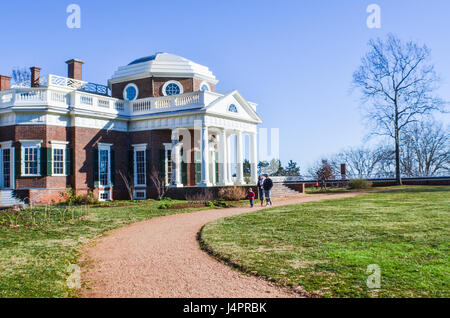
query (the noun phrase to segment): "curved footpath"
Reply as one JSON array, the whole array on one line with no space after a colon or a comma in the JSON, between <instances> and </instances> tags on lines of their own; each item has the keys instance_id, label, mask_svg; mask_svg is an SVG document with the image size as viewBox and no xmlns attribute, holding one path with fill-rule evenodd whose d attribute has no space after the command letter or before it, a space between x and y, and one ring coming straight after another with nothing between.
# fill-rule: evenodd
<instances>
[{"instance_id":1,"label":"curved footpath","mask_svg":"<svg viewBox=\"0 0 450 318\"><path fill-rule=\"evenodd\" d=\"M206 210L192 213L178 214L155 218L126 226L112 231L84 247L79 262L88 264L81 269L83 286L81 297L177 297L186 298L211 297L242 298L255 297L259 298L300 297L301 295L256 277L245 275L216 260L200 249L196 236L203 225L220 218L260 210L261 208L240 207L240 208ZM360 193L344 193L346 194L304 195L285 198L274 203L274 207L304 202L355 196Z\"/></svg>"}]
</instances>

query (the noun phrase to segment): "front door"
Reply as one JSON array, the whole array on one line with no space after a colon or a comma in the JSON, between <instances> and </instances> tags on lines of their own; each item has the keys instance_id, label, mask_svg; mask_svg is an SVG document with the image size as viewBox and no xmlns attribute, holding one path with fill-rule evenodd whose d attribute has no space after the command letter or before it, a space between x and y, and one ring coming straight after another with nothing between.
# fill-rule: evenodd
<instances>
[{"instance_id":1,"label":"front door","mask_svg":"<svg viewBox=\"0 0 450 318\"><path fill-rule=\"evenodd\" d=\"M0 188L3 189L10 189L11 187L11 181L12 161L12 157L11 148L0 148Z\"/></svg>"}]
</instances>

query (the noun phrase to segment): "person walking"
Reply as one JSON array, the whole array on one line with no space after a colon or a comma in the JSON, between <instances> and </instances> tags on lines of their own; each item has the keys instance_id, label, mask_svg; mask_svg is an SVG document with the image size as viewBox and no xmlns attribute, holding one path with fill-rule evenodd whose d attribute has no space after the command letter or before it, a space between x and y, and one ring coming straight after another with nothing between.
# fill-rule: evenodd
<instances>
[{"instance_id":1,"label":"person walking","mask_svg":"<svg viewBox=\"0 0 450 318\"><path fill-rule=\"evenodd\" d=\"M264 181L263 176L259 176L258 181L258 190L259 198L261 202L261 207L263 206L264 202L264 189L263 185Z\"/></svg>"},{"instance_id":2,"label":"person walking","mask_svg":"<svg viewBox=\"0 0 450 318\"><path fill-rule=\"evenodd\" d=\"M266 208L270 202L270 206L272 206L271 194L271 190L273 186L273 183L269 176L269 175L265 174L265 179L263 183L264 192L266 200Z\"/></svg>"},{"instance_id":3,"label":"person walking","mask_svg":"<svg viewBox=\"0 0 450 318\"><path fill-rule=\"evenodd\" d=\"M250 202L251 207L253 208L254 204L255 194L252 189L253 188L249 188L248 193L248 195L247 195Z\"/></svg>"}]
</instances>

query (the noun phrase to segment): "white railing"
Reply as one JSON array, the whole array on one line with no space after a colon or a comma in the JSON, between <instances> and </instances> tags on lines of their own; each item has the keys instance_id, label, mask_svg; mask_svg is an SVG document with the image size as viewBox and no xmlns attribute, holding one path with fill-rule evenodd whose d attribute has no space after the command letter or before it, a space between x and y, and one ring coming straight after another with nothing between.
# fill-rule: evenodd
<instances>
[{"instance_id":1,"label":"white railing","mask_svg":"<svg viewBox=\"0 0 450 318\"><path fill-rule=\"evenodd\" d=\"M193 92L184 94L161 97L154 97L137 100L130 102L130 110L131 114L153 113L154 112L164 111L170 108L176 108L188 106L203 105L204 96L203 98L205 92Z\"/></svg>"},{"instance_id":2,"label":"white railing","mask_svg":"<svg viewBox=\"0 0 450 318\"><path fill-rule=\"evenodd\" d=\"M103 85L88 82L77 80L70 78L50 74L48 77L48 86L54 86L67 88L71 89L80 90L86 92L104 95L108 95L108 87Z\"/></svg>"},{"instance_id":3,"label":"white railing","mask_svg":"<svg viewBox=\"0 0 450 318\"><path fill-rule=\"evenodd\" d=\"M174 111L205 106L205 101L210 102L222 95L209 92L194 92L177 95L160 97L153 97L136 100L131 102L111 97L73 89L73 87L67 87L52 85L45 87L29 88L15 88L0 92L0 108L17 107L50 106L74 110L92 111L104 114L118 115L122 115L126 116L151 114L166 111ZM63 80L66 78L57 77L53 77L53 80ZM78 85L75 81L67 85Z\"/></svg>"}]
</instances>

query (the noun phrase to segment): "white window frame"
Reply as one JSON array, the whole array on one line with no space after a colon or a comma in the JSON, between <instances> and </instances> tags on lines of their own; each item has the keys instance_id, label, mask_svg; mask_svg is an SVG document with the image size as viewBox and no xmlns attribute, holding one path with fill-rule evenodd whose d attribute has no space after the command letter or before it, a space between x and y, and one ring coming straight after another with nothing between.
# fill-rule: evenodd
<instances>
[{"instance_id":1,"label":"white window frame","mask_svg":"<svg viewBox=\"0 0 450 318\"><path fill-rule=\"evenodd\" d=\"M134 101L134 100L138 99L139 95L139 89L137 85L133 83L130 83L126 85L123 91L123 96L124 100L130 101ZM127 88L130 88L128 87L132 87L136 89L136 95L134 99L128 99L127 94Z\"/></svg>"},{"instance_id":2,"label":"white window frame","mask_svg":"<svg viewBox=\"0 0 450 318\"><path fill-rule=\"evenodd\" d=\"M98 172L97 170L98 177L98 181L99 189L109 189L112 187L111 182L111 150L112 144L100 143L98 145ZM101 163L100 158L101 160L101 151L105 149L108 153L108 184L106 185L102 185L101 182L100 169Z\"/></svg>"},{"instance_id":3,"label":"white window frame","mask_svg":"<svg viewBox=\"0 0 450 318\"><path fill-rule=\"evenodd\" d=\"M134 199L137 200L145 200L147 197L146 193L146 189L135 189L134 192ZM137 197L137 193L142 193L144 194L144 198L139 198Z\"/></svg>"},{"instance_id":4,"label":"white window frame","mask_svg":"<svg viewBox=\"0 0 450 318\"><path fill-rule=\"evenodd\" d=\"M166 89L169 84L176 84L180 89L180 93L178 94L183 94L184 90L183 89L183 85L179 82L175 80L171 80L166 82L165 83L162 88L162 92L164 96L176 96L174 95L167 95L166 93Z\"/></svg>"},{"instance_id":5,"label":"white window frame","mask_svg":"<svg viewBox=\"0 0 450 318\"><path fill-rule=\"evenodd\" d=\"M133 163L134 185L138 187L143 187L147 186L147 181L145 177L144 179L144 183L142 184L138 184L137 169L137 152L143 151L144 153L144 174L147 175L147 151L146 153L147 148L147 144L134 144L136 145L132 145L133 149Z\"/></svg>"},{"instance_id":6,"label":"white window frame","mask_svg":"<svg viewBox=\"0 0 450 318\"><path fill-rule=\"evenodd\" d=\"M111 190L107 189L108 190L100 190L99 193L99 201L111 201ZM103 193L108 195L108 198L106 199L102 198Z\"/></svg>"},{"instance_id":7,"label":"white window frame","mask_svg":"<svg viewBox=\"0 0 450 318\"><path fill-rule=\"evenodd\" d=\"M51 176L67 176L66 165L66 159L67 161L66 155L66 151L68 143L69 142L63 141L50 141L51 145L51 161L52 159L51 168ZM55 163L54 156L54 150L57 149L63 150L63 173L61 174L55 174L54 171L54 161Z\"/></svg>"},{"instance_id":8,"label":"white window frame","mask_svg":"<svg viewBox=\"0 0 450 318\"><path fill-rule=\"evenodd\" d=\"M15 174L14 164L15 166L15 150L13 146L13 141L7 141L5 142L0 142L0 188L5 189L14 189L15 187L14 183L15 177L14 172ZM10 153L10 187L6 188L3 183L3 150L7 150L5 149L9 149Z\"/></svg>"},{"instance_id":9,"label":"white window frame","mask_svg":"<svg viewBox=\"0 0 450 318\"><path fill-rule=\"evenodd\" d=\"M21 144L21 176L26 177L41 177L41 146L43 142L43 140L18 140ZM25 148L36 148L38 149L37 154L37 173L35 174L25 174Z\"/></svg>"}]
</instances>

